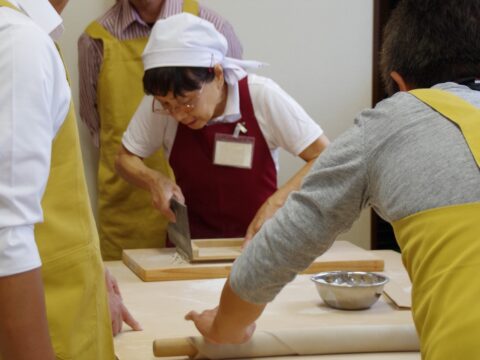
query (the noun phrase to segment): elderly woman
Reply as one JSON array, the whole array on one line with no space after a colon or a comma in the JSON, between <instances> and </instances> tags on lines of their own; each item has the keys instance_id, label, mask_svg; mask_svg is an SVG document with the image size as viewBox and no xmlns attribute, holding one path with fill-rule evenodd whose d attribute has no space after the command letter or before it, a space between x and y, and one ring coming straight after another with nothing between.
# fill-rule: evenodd
<instances>
[{"instance_id":1,"label":"elderly woman","mask_svg":"<svg viewBox=\"0 0 480 360\"><path fill-rule=\"evenodd\" d=\"M328 144L328 140L321 129L295 101L270 79L247 74L246 69L259 67L261 63L234 59L226 57L227 43L224 37L208 22L192 15L184 13L156 22L143 55L145 72L143 81L146 94L133 117L122 139L122 146L117 155L116 168L125 179L151 193L153 205L171 221L176 221L169 205L172 196L187 204L192 238L218 238L246 236L247 241L276 210L283 205L289 193L299 187L302 179L315 160ZM279 147L303 159L307 163L284 185L277 190L278 154ZM176 183L166 176L146 166L143 160L162 147L175 174Z\"/></svg>"}]
</instances>

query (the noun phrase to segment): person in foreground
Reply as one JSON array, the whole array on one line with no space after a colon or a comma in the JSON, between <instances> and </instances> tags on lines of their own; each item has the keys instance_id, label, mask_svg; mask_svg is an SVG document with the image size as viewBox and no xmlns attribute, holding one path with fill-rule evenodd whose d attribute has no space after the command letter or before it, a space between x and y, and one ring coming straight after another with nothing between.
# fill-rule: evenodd
<instances>
[{"instance_id":1,"label":"person in foreground","mask_svg":"<svg viewBox=\"0 0 480 360\"><path fill-rule=\"evenodd\" d=\"M146 95L139 106L123 137L116 161L117 170L128 181L150 192L154 206L171 221L176 220L170 206L172 196L188 205L191 238L225 238L242 237L256 230L285 200L289 192L300 187L300 181L329 142L322 130L295 101L270 79L247 73L246 69L258 67L260 63L227 57L228 44L224 36L209 22L184 12L158 21L153 28L143 55L145 73L143 81ZM280 147L307 162L287 183L277 190L278 154ZM144 163L144 159L159 148L163 148L175 175L175 182Z\"/></svg>"},{"instance_id":2,"label":"person in foreground","mask_svg":"<svg viewBox=\"0 0 480 360\"><path fill-rule=\"evenodd\" d=\"M55 42L62 30L62 20L59 14L67 4L67 0L0 0L0 157L0 360L43 360L64 359L87 360L97 359L114 360L112 329L118 331L124 317L135 328L139 328L138 324L128 316L114 279L104 270L99 251L98 237L87 192L76 123L66 71ZM109 316L109 305L115 318Z\"/></svg>"},{"instance_id":3,"label":"person in foreground","mask_svg":"<svg viewBox=\"0 0 480 360\"><path fill-rule=\"evenodd\" d=\"M292 193L284 206L262 228L235 263L223 290L218 308L200 313L193 311L187 314L207 340L217 343L240 343L249 339L255 328L254 322L285 285L329 248L339 233L347 230L365 207L370 206L393 225L405 265L412 280L412 313L420 339L422 358L430 360L479 359L478 335L480 331L480 283L476 280L480 263L480 83L480 0L405 0L400 2L386 26L381 63L386 88L392 96L358 115L354 126L333 142L316 162L304 180L300 191Z\"/></svg>"}]
</instances>

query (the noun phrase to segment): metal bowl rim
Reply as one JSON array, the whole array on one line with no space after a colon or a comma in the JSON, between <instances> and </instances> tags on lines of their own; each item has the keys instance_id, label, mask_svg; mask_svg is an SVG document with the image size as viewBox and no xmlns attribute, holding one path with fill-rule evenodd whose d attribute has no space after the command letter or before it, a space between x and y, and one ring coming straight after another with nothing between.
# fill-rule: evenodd
<instances>
[{"instance_id":1,"label":"metal bowl rim","mask_svg":"<svg viewBox=\"0 0 480 360\"><path fill-rule=\"evenodd\" d=\"M318 273L314 275L309 278L316 284L330 286L336 288L357 288L359 287L364 288L380 286L384 285L389 282L390 278L385 275L374 272L356 271L326 271L324 272ZM374 275L384 280L373 284L357 284L353 285L345 284L340 285L326 282L318 278L328 275L335 275L338 274L349 274L370 275Z\"/></svg>"}]
</instances>

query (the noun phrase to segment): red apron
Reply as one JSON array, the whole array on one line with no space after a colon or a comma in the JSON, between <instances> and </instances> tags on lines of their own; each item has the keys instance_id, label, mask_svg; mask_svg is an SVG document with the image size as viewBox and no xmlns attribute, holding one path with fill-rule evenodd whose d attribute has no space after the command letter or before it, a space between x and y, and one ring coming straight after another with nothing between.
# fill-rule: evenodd
<instances>
[{"instance_id":1,"label":"red apron","mask_svg":"<svg viewBox=\"0 0 480 360\"><path fill-rule=\"evenodd\" d=\"M179 123L169 160L171 166L174 172L177 183L181 188L186 200L188 211L191 235L192 239L211 238L243 237L256 212L269 196L277 190L277 177L275 165L269 149L255 117L248 87L248 79L246 77L239 81L239 86L241 119L233 123L220 123L207 126L199 130L193 130ZM251 169L246 169L212 164L215 145L215 133L232 134L238 122L244 123L248 131L244 136L255 137L255 142Z\"/></svg>"}]
</instances>

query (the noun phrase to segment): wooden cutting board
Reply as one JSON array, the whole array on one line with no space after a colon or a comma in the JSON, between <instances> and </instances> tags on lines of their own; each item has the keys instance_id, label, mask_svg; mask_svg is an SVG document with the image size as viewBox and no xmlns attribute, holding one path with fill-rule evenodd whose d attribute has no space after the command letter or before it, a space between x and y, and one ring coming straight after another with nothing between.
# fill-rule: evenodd
<instances>
[{"instance_id":1,"label":"wooden cutting board","mask_svg":"<svg viewBox=\"0 0 480 360\"><path fill-rule=\"evenodd\" d=\"M138 277L144 281L162 281L219 278L227 277L230 271L232 261L223 261L195 263L190 263L179 257L174 248L160 248L156 249L132 249L123 251L123 261ZM326 271L337 270L364 271L383 271L384 267L384 261L372 253L346 241L336 241L328 251L314 261L303 273L310 274Z\"/></svg>"}]
</instances>

